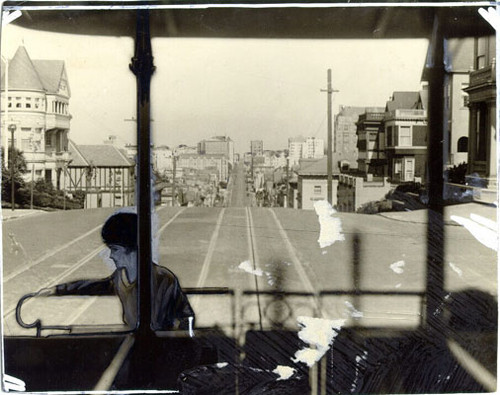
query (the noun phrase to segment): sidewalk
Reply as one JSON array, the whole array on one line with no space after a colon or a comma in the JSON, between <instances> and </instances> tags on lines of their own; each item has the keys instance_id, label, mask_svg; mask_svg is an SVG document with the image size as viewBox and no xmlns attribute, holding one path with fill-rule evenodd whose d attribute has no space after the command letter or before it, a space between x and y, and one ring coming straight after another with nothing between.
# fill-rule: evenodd
<instances>
[{"instance_id":1,"label":"sidewalk","mask_svg":"<svg viewBox=\"0 0 500 395\"><path fill-rule=\"evenodd\" d=\"M9 208L3 208L5 209L1 209L1 217L2 221L7 221L21 218L21 217L37 215L42 214L47 212L43 210L20 209L16 209L13 211Z\"/></svg>"},{"instance_id":2,"label":"sidewalk","mask_svg":"<svg viewBox=\"0 0 500 395\"><path fill-rule=\"evenodd\" d=\"M458 216L466 218L469 218L472 213L486 218L496 222L497 220L497 207L478 203L466 203L457 205L447 206L444 209L444 221L446 225L460 225L451 219L451 216ZM378 215L391 219L405 222L420 223L427 224L427 209L418 210L401 212L389 212L379 213Z\"/></svg>"}]
</instances>

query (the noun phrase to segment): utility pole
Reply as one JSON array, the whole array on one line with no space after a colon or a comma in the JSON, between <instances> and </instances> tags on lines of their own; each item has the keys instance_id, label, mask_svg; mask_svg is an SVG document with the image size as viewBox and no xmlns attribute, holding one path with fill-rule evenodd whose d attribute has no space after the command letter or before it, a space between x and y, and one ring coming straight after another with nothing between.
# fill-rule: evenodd
<instances>
[{"instance_id":1,"label":"utility pole","mask_svg":"<svg viewBox=\"0 0 500 395\"><path fill-rule=\"evenodd\" d=\"M289 206L289 158L287 158L286 171L286 192L285 203L285 207L288 208Z\"/></svg>"},{"instance_id":2,"label":"utility pole","mask_svg":"<svg viewBox=\"0 0 500 395\"><path fill-rule=\"evenodd\" d=\"M8 147L8 137L7 131L8 133L9 107L9 85L8 87L9 79L9 60L2 56L1 58L5 61L5 94L4 98L5 108L4 125L5 129L4 134L5 138L4 151L4 158L1 159L4 161L6 168L8 165L9 156Z\"/></svg>"},{"instance_id":3,"label":"utility pole","mask_svg":"<svg viewBox=\"0 0 500 395\"><path fill-rule=\"evenodd\" d=\"M33 210L34 184L34 171L35 165L33 162L31 172L31 177L30 194L30 209Z\"/></svg>"},{"instance_id":4,"label":"utility pole","mask_svg":"<svg viewBox=\"0 0 500 395\"><path fill-rule=\"evenodd\" d=\"M11 208L13 212L15 209L15 184L14 180L15 174L15 161L17 160L17 156L14 152L15 148L14 135L15 130L16 132L16 125L12 124L11 123L8 128L11 133L11 153L10 164L11 186L11 203L12 207Z\"/></svg>"},{"instance_id":5,"label":"utility pole","mask_svg":"<svg viewBox=\"0 0 500 395\"><path fill-rule=\"evenodd\" d=\"M328 122L327 141L327 199L330 205L332 204L332 93L340 91L332 89L331 76L331 69L328 69L327 77L327 81L328 85L326 90L322 89L321 92L327 92L328 96L327 105Z\"/></svg>"},{"instance_id":6,"label":"utility pole","mask_svg":"<svg viewBox=\"0 0 500 395\"><path fill-rule=\"evenodd\" d=\"M172 205L174 208L176 199L175 197L176 181L176 157L174 154L173 159L173 169L172 188Z\"/></svg>"}]
</instances>

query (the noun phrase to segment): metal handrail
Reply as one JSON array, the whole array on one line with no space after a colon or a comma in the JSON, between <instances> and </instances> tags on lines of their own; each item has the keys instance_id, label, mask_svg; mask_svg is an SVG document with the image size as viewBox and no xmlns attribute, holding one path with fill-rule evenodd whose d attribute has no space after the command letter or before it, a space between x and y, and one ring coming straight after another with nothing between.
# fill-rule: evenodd
<instances>
[{"instance_id":1,"label":"metal handrail","mask_svg":"<svg viewBox=\"0 0 500 395\"><path fill-rule=\"evenodd\" d=\"M22 306L27 299L30 299L39 295L39 292L35 293L31 293L27 294L20 298L17 304L16 309L16 320L19 325L25 329L29 329L36 328L36 336L40 338L42 329L45 330L49 329L64 330L71 332L72 328L71 326L58 326L56 325L42 326L42 323L40 319L36 319L34 322L29 324L24 322L22 319L22 313L21 315Z\"/></svg>"},{"instance_id":2,"label":"metal handrail","mask_svg":"<svg viewBox=\"0 0 500 395\"><path fill-rule=\"evenodd\" d=\"M29 329L36 328L36 337L41 337L42 330L58 330L67 331L73 335L82 335L78 333L79 329L87 327L97 327L92 325L43 325L41 320L37 319L31 323L26 323L22 318L22 306L27 300L35 297L40 296L40 290L39 292L29 293L21 297L18 302L16 308L16 321L22 328ZM235 293L234 290L227 287L198 287L196 288L183 288L184 293L187 295L229 295L233 297ZM235 311L234 300L231 308L232 312L233 326L234 328ZM122 334L130 333L130 330L125 331L121 330L113 333Z\"/></svg>"}]
</instances>

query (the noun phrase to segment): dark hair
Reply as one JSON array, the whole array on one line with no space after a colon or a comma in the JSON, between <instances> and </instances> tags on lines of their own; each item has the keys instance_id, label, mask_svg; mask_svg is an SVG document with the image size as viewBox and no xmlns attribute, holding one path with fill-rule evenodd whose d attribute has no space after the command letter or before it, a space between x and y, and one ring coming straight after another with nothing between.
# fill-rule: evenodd
<instances>
[{"instance_id":1,"label":"dark hair","mask_svg":"<svg viewBox=\"0 0 500 395\"><path fill-rule=\"evenodd\" d=\"M104 224L101 233L103 241L106 245L116 244L121 245L130 249L137 249L137 214L128 212L121 212L113 214L111 217L110 216Z\"/></svg>"}]
</instances>

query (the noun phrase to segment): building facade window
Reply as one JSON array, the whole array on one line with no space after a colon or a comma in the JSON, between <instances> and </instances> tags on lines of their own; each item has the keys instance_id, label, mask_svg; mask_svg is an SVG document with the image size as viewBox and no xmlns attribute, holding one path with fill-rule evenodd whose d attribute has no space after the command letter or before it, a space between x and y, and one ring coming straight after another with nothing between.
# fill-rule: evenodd
<instances>
[{"instance_id":1,"label":"building facade window","mask_svg":"<svg viewBox=\"0 0 500 395\"><path fill-rule=\"evenodd\" d=\"M459 139L457 143L457 152L468 152L468 137L466 137L464 136Z\"/></svg>"},{"instance_id":2,"label":"building facade window","mask_svg":"<svg viewBox=\"0 0 500 395\"><path fill-rule=\"evenodd\" d=\"M27 151L31 151L31 143L30 139L22 139L21 142L21 150L25 152Z\"/></svg>"},{"instance_id":3,"label":"building facade window","mask_svg":"<svg viewBox=\"0 0 500 395\"><path fill-rule=\"evenodd\" d=\"M415 176L415 159L413 158L404 158L404 181L413 181Z\"/></svg>"},{"instance_id":4,"label":"building facade window","mask_svg":"<svg viewBox=\"0 0 500 395\"><path fill-rule=\"evenodd\" d=\"M47 148L51 148L52 146L52 138L51 134L49 134L47 133L45 137L45 145Z\"/></svg>"},{"instance_id":5,"label":"building facade window","mask_svg":"<svg viewBox=\"0 0 500 395\"><path fill-rule=\"evenodd\" d=\"M469 102L469 98L468 93L464 91L469 85L468 83L463 83L461 85L462 108L468 107Z\"/></svg>"},{"instance_id":6,"label":"building facade window","mask_svg":"<svg viewBox=\"0 0 500 395\"><path fill-rule=\"evenodd\" d=\"M476 39L477 41L476 48L475 65L475 69L478 70L483 68L487 66L486 63L487 55L488 41L488 37L480 37Z\"/></svg>"},{"instance_id":7,"label":"building facade window","mask_svg":"<svg viewBox=\"0 0 500 395\"><path fill-rule=\"evenodd\" d=\"M321 195L322 189L322 187L317 185L315 185L314 188L314 194L317 195Z\"/></svg>"},{"instance_id":8,"label":"building facade window","mask_svg":"<svg viewBox=\"0 0 500 395\"><path fill-rule=\"evenodd\" d=\"M394 162L394 173L395 175L399 175L401 173L402 167L402 160L400 159L395 159Z\"/></svg>"},{"instance_id":9,"label":"building facade window","mask_svg":"<svg viewBox=\"0 0 500 395\"><path fill-rule=\"evenodd\" d=\"M390 125L387 129L386 136L387 134L387 145L388 147L393 146L393 127L391 126Z\"/></svg>"},{"instance_id":10,"label":"building facade window","mask_svg":"<svg viewBox=\"0 0 500 395\"><path fill-rule=\"evenodd\" d=\"M412 135L411 126L400 126L399 129L399 140L398 145L401 146L407 147L412 146Z\"/></svg>"}]
</instances>

